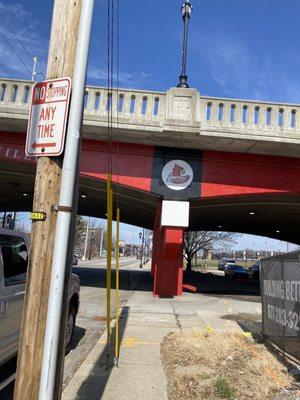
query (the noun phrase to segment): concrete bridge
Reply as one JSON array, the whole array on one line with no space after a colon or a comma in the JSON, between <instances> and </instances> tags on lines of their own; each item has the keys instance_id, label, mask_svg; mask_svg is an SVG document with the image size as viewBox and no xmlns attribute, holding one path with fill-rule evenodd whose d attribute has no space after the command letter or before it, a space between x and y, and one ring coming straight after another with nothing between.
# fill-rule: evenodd
<instances>
[{"instance_id":1,"label":"concrete bridge","mask_svg":"<svg viewBox=\"0 0 300 400\"><path fill-rule=\"evenodd\" d=\"M195 89L171 88L167 93L119 89L109 93L106 88L87 87L86 91L81 166L79 213L99 217L105 217L105 181L108 157L112 164L115 195L121 209L122 221L154 229L154 293L161 295L181 294L183 229L161 229L159 224L161 199L188 200L190 204L190 229L207 230L223 230L256 234L300 243L298 228L300 220L300 160L299 156L300 132L300 105L282 104L204 97ZM0 210L30 210L32 205L35 159L24 156L24 148L32 81L0 80ZM107 114L111 106L114 120L111 147L107 142Z\"/></svg>"},{"instance_id":2,"label":"concrete bridge","mask_svg":"<svg viewBox=\"0 0 300 400\"><path fill-rule=\"evenodd\" d=\"M110 94L106 88L87 86L86 91L84 121L84 138L102 140L107 140L107 110L112 107L114 122L114 128L113 139L124 142L183 148L191 148L209 150L298 157L300 140L300 105L271 103L233 99L227 99L201 96L196 89L186 89L172 88L166 92L158 92L122 89L114 90ZM31 88L33 84L32 81L0 79L0 107L1 129L6 131L26 132Z\"/></svg>"}]
</instances>

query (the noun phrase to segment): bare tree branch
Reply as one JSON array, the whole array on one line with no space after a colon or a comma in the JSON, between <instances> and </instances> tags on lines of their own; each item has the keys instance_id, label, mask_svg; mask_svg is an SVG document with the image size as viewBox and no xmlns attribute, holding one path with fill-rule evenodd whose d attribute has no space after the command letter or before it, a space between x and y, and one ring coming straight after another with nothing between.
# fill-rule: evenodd
<instances>
[{"instance_id":1,"label":"bare tree branch","mask_svg":"<svg viewBox=\"0 0 300 400\"><path fill-rule=\"evenodd\" d=\"M201 250L206 249L211 249L216 245L228 248L232 245L239 235L239 234L229 232L207 231L188 231L185 233L184 246L184 257L187 261L187 270L191 270L191 263L194 256L196 254Z\"/></svg>"}]
</instances>

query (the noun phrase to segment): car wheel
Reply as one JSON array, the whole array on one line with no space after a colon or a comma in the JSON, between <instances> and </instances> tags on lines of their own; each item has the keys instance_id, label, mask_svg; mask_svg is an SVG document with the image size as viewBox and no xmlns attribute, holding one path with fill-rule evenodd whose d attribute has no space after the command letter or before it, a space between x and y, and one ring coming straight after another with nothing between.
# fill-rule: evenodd
<instances>
[{"instance_id":1,"label":"car wheel","mask_svg":"<svg viewBox=\"0 0 300 400\"><path fill-rule=\"evenodd\" d=\"M72 340L74 335L76 319L76 309L74 305L70 305L69 310L68 318L67 323L66 335L65 340L65 354L69 354L68 353L70 350Z\"/></svg>"}]
</instances>

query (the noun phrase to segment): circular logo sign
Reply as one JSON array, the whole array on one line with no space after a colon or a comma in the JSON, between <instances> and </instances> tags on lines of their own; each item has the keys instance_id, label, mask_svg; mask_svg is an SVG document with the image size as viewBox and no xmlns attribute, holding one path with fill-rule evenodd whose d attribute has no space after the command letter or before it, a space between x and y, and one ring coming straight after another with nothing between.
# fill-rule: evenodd
<instances>
[{"instance_id":1,"label":"circular logo sign","mask_svg":"<svg viewBox=\"0 0 300 400\"><path fill-rule=\"evenodd\" d=\"M167 187L173 190L183 190L189 186L193 179L193 171L190 165L186 162L182 160L172 160L167 163L164 167L162 171L162 177L163 181Z\"/></svg>"}]
</instances>

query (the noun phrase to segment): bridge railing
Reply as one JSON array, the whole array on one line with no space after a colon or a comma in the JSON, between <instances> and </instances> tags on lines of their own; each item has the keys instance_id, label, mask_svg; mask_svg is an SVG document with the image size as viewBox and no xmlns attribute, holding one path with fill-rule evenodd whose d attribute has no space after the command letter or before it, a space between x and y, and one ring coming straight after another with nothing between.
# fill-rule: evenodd
<instances>
[{"instance_id":1,"label":"bridge railing","mask_svg":"<svg viewBox=\"0 0 300 400\"><path fill-rule=\"evenodd\" d=\"M32 85L32 81L12 80L6 80L0 79L0 104L4 105L8 105L12 104L21 105L25 106L29 104Z\"/></svg>"},{"instance_id":2,"label":"bridge railing","mask_svg":"<svg viewBox=\"0 0 300 400\"><path fill-rule=\"evenodd\" d=\"M162 92L155 92L135 90L121 89L109 91L105 88L91 86L87 86L85 91L84 108L84 115L89 119L97 117L106 117L110 109L114 118L126 118L129 123L135 120L140 119L146 121L162 121L164 116L165 100L166 94ZM7 80L0 79L0 106L17 106L27 108L29 107L32 85L34 84L30 81L15 80L5 79Z\"/></svg>"},{"instance_id":3,"label":"bridge railing","mask_svg":"<svg viewBox=\"0 0 300 400\"><path fill-rule=\"evenodd\" d=\"M200 115L200 119L203 124L208 127L240 128L252 130L280 131L300 131L300 106L293 104L283 104L241 100L206 97L201 96L200 103L201 110Z\"/></svg>"},{"instance_id":4,"label":"bridge railing","mask_svg":"<svg viewBox=\"0 0 300 400\"><path fill-rule=\"evenodd\" d=\"M106 88L87 86L86 90L84 107L85 109L85 115L91 115L107 116L108 111L111 110L113 117L123 117L131 120L136 119L159 121L163 120L164 116L165 100L166 94L162 92L155 92L135 90L121 89L109 91Z\"/></svg>"},{"instance_id":5,"label":"bridge railing","mask_svg":"<svg viewBox=\"0 0 300 400\"><path fill-rule=\"evenodd\" d=\"M192 115L195 120L190 120L179 114L172 116L167 110L173 97L168 93L149 91L121 89L109 91L104 88L87 85L84 104L84 117L88 120L105 120L110 109L114 118L118 118L125 123L148 124L162 125L168 119L173 118L177 120L184 119L186 125L200 124L201 128L210 130L217 129L238 130L243 133L267 132L274 133L300 131L300 105L284 104L234 99L226 99L204 96L194 97L191 104L195 111ZM28 114L32 85L32 81L7 79L0 79L0 112L18 107L18 113Z\"/></svg>"}]
</instances>

